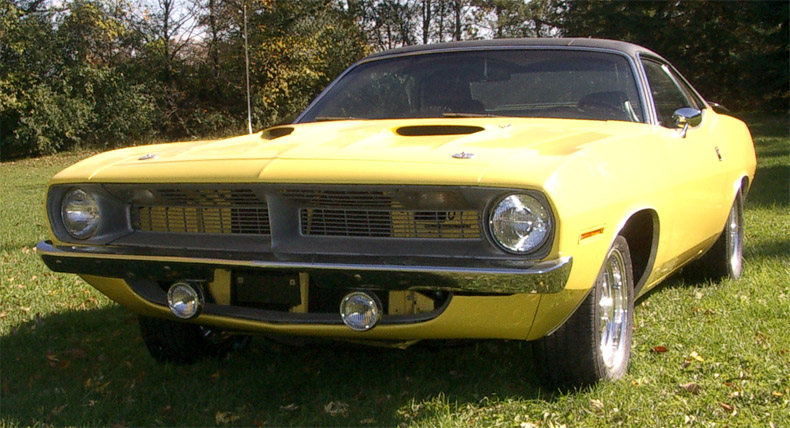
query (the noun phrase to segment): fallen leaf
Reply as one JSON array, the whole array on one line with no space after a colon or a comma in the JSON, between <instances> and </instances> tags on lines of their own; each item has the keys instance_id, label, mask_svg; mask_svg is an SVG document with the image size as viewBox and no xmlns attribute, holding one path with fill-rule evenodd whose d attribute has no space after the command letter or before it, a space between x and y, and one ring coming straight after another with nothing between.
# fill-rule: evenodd
<instances>
[{"instance_id":1,"label":"fallen leaf","mask_svg":"<svg viewBox=\"0 0 790 428\"><path fill-rule=\"evenodd\" d=\"M170 413L172 409L173 408L169 405L166 405L162 410L160 413L164 416Z\"/></svg>"},{"instance_id":2,"label":"fallen leaf","mask_svg":"<svg viewBox=\"0 0 790 428\"><path fill-rule=\"evenodd\" d=\"M66 351L65 355L73 359L77 359L78 360L87 358L88 354L87 352L81 349L77 348L73 348Z\"/></svg>"},{"instance_id":3,"label":"fallen leaf","mask_svg":"<svg viewBox=\"0 0 790 428\"><path fill-rule=\"evenodd\" d=\"M603 402L597 399L591 399L590 402L590 406L592 410L596 413L602 413L604 409L604 405Z\"/></svg>"},{"instance_id":4,"label":"fallen leaf","mask_svg":"<svg viewBox=\"0 0 790 428\"><path fill-rule=\"evenodd\" d=\"M720 402L719 403L720 407L726 411L731 413L734 411L734 407L726 403Z\"/></svg>"},{"instance_id":5,"label":"fallen leaf","mask_svg":"<svg viewBox=\"0 0 790 428\"><path fill-rule=\"evenodd\" d=\"M374 418L367 418L359 421L359 424L362 425L369 425L376 424L376 419Z\"/></svg>"},{"instance_id":6,"label":"fallen leaf","mask_svg":"<svg viewBox=\"0 0 790 428\"><path fill-rule=\"evenodd\" d=\"M705 361L696 351L692 351L690 355L691 358L700 362L705 362Z\"/></svg>"},{"instance_id":7,"label":"fallen leaf","mask_svg":"<svg viewBox=\"0 0 790 428\"><path fill-rule=\"evenodd\" d=\"M30 307L20 306L19 309L24 312L27 313L32 309Z\"/></svg>"},{"instance_id":8,"label":"fallen leaf","mask_svg":"<svg viewBox=\"0 0 790 428\"><path fill-rule=\"evenodd\" d=\"M696 395L700 392L700 387L694 382L690 382L688 383L679 385L680 388L685 390L690 393Z\"/></svg>"},{"instance_id":9,"label":"fallen leaf","mask_svg":"<svg viewBox=\"0 0 790 428\"><path fill-rule=\"evenodd\" d=\"M657 353L663 353L667 352L667 348L663 346L656 346L652 348L652 352Z\"/></svg>"},{"instance_id":10,"label":"fallen leaf","mask_svg":"<svg viewBox=\"0 0 790 428\"><path fill-rule=\"evenodd\" d=\"M8 312L7 311L3 311L1 312L0 313L0 319L5 318L7 316Z\"/></svg>"},{"instance_id":11,"label":"fallen leaf","mask_svg":"<svg viewBox=\"0 0 790 428\"><path fill-rule=\"evenodd\" d=\"M215 415L215 424L226 424L231 423L241 418L237 415L236 415L231 412L217 412Z\"/></svg>"},{"instance_id":12,"label":"fallen leaf","mask_svg":"<svg viewBox=\"0 0 790 428\"><path fill-rule=\"evenodd\" d=\"M293 403L283 406L280 406L280 410L287 411L295 411L299 409L299 406Z\"/></svg>"},{"instance_id":13,"label":"fallen leaf","mask_svg":"<svg viewBox=\"0 0 790 428\"><path fill-rule=\"evenodd\" d=\"M348 411L349 405L346 403L338 401L332 401L324 406L324 412L332 417L341 416L345 416Z\"/></svg>"},{"instance_id":14,"label":"fallen leaf","mask_svg":"<svg viewBox=\"0 0 790 428\"><path fill-rule=\"evenodd\" d=\"M53 415L57 415L61 413L67 406L67 404L64 404L64 405L57 407L53 408L50 413Z\"/></svg>"}]
</instances>

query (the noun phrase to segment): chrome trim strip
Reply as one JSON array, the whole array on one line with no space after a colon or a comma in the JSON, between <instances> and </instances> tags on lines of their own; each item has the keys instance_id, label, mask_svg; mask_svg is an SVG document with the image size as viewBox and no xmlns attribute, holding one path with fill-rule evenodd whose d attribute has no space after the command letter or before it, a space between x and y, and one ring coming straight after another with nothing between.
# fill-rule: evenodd
<instances>
[{"instance_id":1,"label":"chrome trim strip","mask_svg":"<svg viewBox=\"0 0 790 428\"><path fill-rule=\"evenodd\" d=\"M249 268L265 270L283 270L305 272L331 286L369 288L445 290L459 292L511 294L516 293L556 293L563 290L569 276L572 264L572 257L564 257L554 260L539 262L524 262L515 267L481 266L400 265L369 263L339 263L269 260L212 258L102 252L103 248L91 247L56 247L46 240L37 244L36 251L53 271L110 276L117 276L142 271L175 273L180 269Z\"/></svg>"}]
</instances>

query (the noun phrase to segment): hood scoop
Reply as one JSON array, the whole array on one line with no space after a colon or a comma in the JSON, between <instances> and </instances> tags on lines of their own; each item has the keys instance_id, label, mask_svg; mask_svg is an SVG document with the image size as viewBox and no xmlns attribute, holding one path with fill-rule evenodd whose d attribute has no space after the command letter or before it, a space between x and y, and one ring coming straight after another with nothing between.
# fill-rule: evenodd
<instances>
[{"instance_id":1,"label":"hood scoop","mask_svg":"<svg viewBox=\"0 0 790 428\"><path fill-rule=\"evenodd\" d=\"M270 140L274 140L274 139L289 135L294 131L294 128L289 126L282 127L275 127L264 130L261 136L263 139Z\"/></svg>"},{"instance_id":2,"label":"hood scoop","mask_svg":"<svg viewBox=\"0 0 790 428\"><path fill-rule=\"evenodd\" d=\"M406 126L398 128L395 132L399 135L404 136L431 136L454 135L464 135L473 134L484 130L484 127L461 125L423 125L421 126Z\"/></svg>"}]
</instances>

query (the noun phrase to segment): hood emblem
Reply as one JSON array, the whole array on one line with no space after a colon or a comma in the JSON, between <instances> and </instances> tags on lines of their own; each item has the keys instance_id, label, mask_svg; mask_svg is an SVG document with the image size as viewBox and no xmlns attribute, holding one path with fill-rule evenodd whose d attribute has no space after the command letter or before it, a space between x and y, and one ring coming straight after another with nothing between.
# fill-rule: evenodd
<instances>
[{"instance_id":1,"label":"hood emblem","mask_svg":"<svg viewBox=\"0 0 790 428\"><path fill-rule=\"evenodd\" d=\"M138 160L143 161L148 160L155 159L159 156L158 155L153 153L148 153L150 154L146 154L138 158Z\"/></svg>"},{"instance_id":2,"label":"hood emblem","mask_svg":"<svg viewBox=\"0 0 790 428\"><path fill-rule=\"evenodd\" d=\"M470 159L474 158L475 154L473 153L463 152L459 152L461 153L456 153L452 155L453 158L458 159Z\"/></svg>"}]
</instances>

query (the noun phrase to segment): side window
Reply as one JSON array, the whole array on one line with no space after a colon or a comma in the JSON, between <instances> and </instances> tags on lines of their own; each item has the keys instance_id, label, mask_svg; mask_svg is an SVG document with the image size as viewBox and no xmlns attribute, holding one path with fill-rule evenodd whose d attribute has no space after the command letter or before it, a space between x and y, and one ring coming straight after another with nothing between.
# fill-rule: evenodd
<instances>
[{"instance_id":1,"label":"side window","mask_svg":"<svg viewBox=\"0 0 790 428\"><path fill-rule=\"evenodd\" d=\"M671 76L671 70L667 66L651 60L643 60L644 69L649 83L659 123L664 126L668 127L672 126L672 115L677 109L685 107L699 108L696 102L690 99Z\"/></svg>"},{"instance_id":2,"label":"side window","mask_svg":"<svg viewBox=\"0 0 790 428\"><path fill-rule=\"evenodd\" d=\"M702 109L706 108L705 103L696 93L690 86L688 82L679 74L677 70L670 66L669 71L675 81L684 92L689 99L691 99L694 104L693 106L698 109Z\"/></svg>"}]
</instances>

